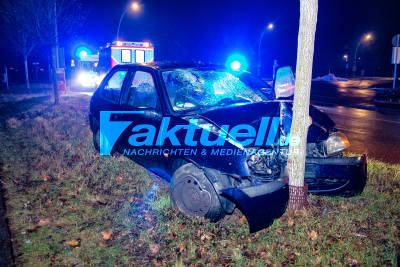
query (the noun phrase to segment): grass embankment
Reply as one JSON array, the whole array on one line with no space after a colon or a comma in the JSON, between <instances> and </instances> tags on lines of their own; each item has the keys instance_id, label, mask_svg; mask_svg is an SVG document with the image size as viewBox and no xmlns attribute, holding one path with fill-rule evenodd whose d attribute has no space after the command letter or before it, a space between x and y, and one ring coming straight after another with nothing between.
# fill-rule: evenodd
<instances>
[{"instance_id":1,"label":"grass embankment","mask_svg":"<svg viewBox=\"0 0 400 267\"><path fill-rule=\"evenodd\" d=\"M63 266L84 265L176 265L217 265L262 266L274 264L357 265L396 265L399 251L400 205L400 165L390 165L369 160L369 180L363 195L351 198L310 196L311 208L305 212L299 212L292 216L284 215L270 227L255 234L248 234L246 219L238 211L215 225L200 218L186 218L171 207L167 187L161 182L149 177L145 170L123 157L100 157L93 148L87 117L89 98L84 96L74 98L64 98L61 105L55 107L45 100L38 103L33 99L17 103L0 105L2 120L0 136L1 144L1 179L6 192L7 208L17 265L32 266L59 265Z\"/></svg>"}]
</instances>

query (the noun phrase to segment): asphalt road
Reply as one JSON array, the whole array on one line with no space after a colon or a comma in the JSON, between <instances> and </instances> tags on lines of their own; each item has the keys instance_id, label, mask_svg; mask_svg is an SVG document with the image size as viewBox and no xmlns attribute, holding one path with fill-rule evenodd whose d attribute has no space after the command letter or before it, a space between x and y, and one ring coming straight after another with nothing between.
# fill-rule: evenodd
<instances>
[{"instance_id":1,"label":"asphalt road","mask_svg":"<svg viewBox=\"0 0 400 267\"><path fill-rule=\"evenodd\" d=\"M367 154L369 158L373 158L387 162L396 163L400 163L400 109L378 108L374 105L373 98L377 89L369 89L368 87L376 88L382 86L387 86L390 80L384 79L370 79L366 80L354 80L347 82L313 82L311 102L323 111L327 112L336 123L336 127L347 135L351 143L350 152L363 153Z\"/></svg>"}]
</instances>

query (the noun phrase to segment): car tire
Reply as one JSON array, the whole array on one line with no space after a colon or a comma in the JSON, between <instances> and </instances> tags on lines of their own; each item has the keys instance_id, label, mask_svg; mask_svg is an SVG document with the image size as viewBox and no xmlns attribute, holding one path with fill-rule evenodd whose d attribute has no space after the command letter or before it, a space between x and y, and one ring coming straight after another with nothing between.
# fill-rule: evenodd
<instances>
[{"instance_id":1,"label":"car tire","mask_svg":"<svg viewBox=\"0 0 400 267\"><path fill-rule=\"evenodd\" d=\"M198 168L192 163L187 163L176 170L171 181L171 199L175 207L176 207L183 213L189 216L202 216L208 219L212 222L216 222L224 217L225 213L222 207L216 191L202 170Z\"/></svg>"}]
</instances>

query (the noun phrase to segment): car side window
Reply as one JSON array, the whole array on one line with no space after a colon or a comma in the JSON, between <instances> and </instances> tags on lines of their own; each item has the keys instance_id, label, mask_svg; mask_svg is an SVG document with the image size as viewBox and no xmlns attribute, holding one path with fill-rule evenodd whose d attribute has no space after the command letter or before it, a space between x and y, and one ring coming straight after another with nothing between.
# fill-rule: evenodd
<instances>
[{"instance_id":1,"label":"car side window","mask_svg":"<svg viewBox=\"0 0 400 267\"><path fill-rule=\"evenodd\" d=\"M118 103L123 83L127 73L127 70L119 70L114 73L106 83L102 91L102 96L113 102Z\"/></svg>"},{"instance_id":2,"label":"car side window","mask_svg":"<svg viewBox=\"0 0 400 267\"><path fill-rule=\"evenodd\" d=\"M134 107L147 108L152 108L156 109L157 103L158 103L158 99L154 82L152 75L148 72L142 71L136 71L129 90L127 105Z\"/></svg>"}]
</instances>

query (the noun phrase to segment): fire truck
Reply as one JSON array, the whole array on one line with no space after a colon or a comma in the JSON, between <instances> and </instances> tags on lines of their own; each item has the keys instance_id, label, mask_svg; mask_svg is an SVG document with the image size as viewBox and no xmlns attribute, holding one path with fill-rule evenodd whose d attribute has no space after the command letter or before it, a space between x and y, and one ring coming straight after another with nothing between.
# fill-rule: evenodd
<instances>
[{"instance_id":1,"label":"fire truck","mask_svg":"<svg viewBox=\"0 0 400 267\"><path fill-rule=\"evenodd\" d=\"M135 42L119 41L115 41L100 50L99 55L99 61L98 68L100 74L106 72L116 65L119 64L142 63L154 61L154 49L153 45L149 42Z\"/></svg>"}]
</instances>

